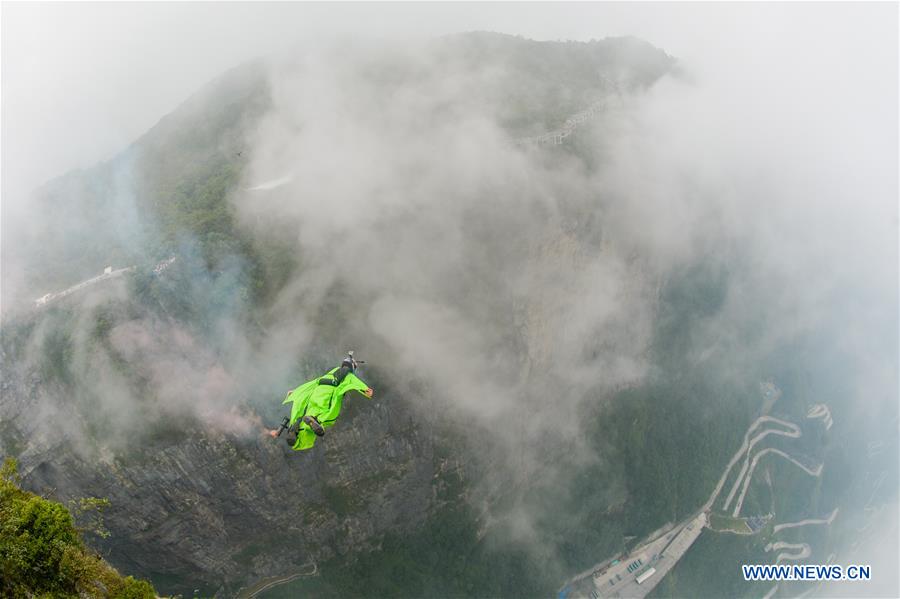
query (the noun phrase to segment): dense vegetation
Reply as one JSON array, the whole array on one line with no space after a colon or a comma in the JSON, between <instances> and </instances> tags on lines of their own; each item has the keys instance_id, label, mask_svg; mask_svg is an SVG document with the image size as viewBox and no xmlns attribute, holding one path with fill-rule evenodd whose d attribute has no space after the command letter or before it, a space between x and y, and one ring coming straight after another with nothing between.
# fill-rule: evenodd
<instances>
[{"instance_id":1,"label":"dense vegetation","mask_svg":"<svg viewBox=\"0 0 900 599\"><path fill-rule=\"evenodd\" d=\"M12 597L36 596L57 597L106 597L122 599L141 599L156 597L153 587L145 581L123 576L86 547L70 511L63 505L23 490L19 487L15 461L8 458L0 472L0 595Z\"/></svg>"}]
</instances>

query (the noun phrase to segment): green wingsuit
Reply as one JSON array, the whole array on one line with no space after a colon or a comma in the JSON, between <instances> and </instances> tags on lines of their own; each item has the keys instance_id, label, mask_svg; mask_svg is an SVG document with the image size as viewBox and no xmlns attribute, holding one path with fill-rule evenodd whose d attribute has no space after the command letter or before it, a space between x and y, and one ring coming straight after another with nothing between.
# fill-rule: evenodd
<instances>
[{"instance_id":1,"label":"green wingsuit","mask_svg":"<svg viewBox=\"0 0 900 599\"><path fill-rule=\"evenodd\" d=\"M337 386L318 383L322 378L334 380L334 373L339 369L335 367L326 374L305 383L289 393L282 404L293 402L289 427L305 415L313 415L323 428L333 427L341 409L344 393L354 390L363 393L369 386L351 372L347 374L341 383ZM301 421L299 425L297 440L293 446L293 450L304 450L313 447L317 436L308 425Z\"/></svg>"}]
</instances>

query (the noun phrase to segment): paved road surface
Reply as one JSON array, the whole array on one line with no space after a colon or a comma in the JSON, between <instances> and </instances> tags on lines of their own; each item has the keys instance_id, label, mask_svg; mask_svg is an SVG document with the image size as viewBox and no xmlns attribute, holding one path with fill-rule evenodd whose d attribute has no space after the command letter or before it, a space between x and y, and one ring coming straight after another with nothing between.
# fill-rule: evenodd
<instances>
[{"instance_id":1,"label":"paved road surface","mask_svg":"<svg viewBox=\"0 0 900 599\"><path fill-rule=\"evenodd\" d=\"M681 558L699 536L707 522L706 514L701 512L684 523L654 538L635 549L629 554L601 568L571 584L573 599L581 597L624 598L642 598L652 590ZM637 583L637 577L652 568L656 571L642 583Z\"/></svg>"}]
</instances>

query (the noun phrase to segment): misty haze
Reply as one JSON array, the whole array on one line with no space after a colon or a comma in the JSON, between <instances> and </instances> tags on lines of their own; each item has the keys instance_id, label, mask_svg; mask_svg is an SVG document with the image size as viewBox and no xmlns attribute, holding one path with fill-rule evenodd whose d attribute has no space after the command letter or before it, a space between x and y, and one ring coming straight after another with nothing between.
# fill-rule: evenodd
<instances>
[{"instance_id":1,"label":"misty haze","mask_svg":"<svg viewBox=\"0 0 900 599\"><path fill-rule=\"evenodd\" d=\"M2 265L0 296L0 596L103 597L754 597L900 597L898 335L898 4L238 4L16 4L2 3ZM752 580L742 566L813 566L816 577Z\"/></svg>"}]
</instances>

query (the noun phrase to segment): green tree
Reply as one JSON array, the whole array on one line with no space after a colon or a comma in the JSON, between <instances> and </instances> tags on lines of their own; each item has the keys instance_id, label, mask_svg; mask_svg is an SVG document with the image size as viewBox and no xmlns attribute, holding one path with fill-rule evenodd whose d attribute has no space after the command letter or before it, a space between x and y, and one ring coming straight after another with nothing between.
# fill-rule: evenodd
<instances>
[{"instance_id":1,"label":"green tree","mask_svg":"<svg viewBox=\"0 0 900 599\"><path fill-rule=\"evenodd\" d=\"M148 599L157 596L149 582L121 576L118 572L85 546L75 525L73 516L65 506L21 489L16 460L7 457L0 471L0 596L106 597L120 599ZM93 510L106 504L105 500L89 497L83 505Z\"/></svg>"}]
</instances>

